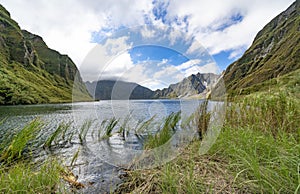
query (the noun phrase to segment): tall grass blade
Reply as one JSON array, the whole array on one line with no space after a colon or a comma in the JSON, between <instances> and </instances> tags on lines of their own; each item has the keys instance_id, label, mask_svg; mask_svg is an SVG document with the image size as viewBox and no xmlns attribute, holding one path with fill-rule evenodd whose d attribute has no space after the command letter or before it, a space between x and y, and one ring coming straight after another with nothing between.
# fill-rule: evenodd
<instances>
[{"instance_id":1,"label":"tall grass blade","mask_svg":"<svg viewBox=\"0 0 300 194\"><path fill-rule=\"evenodd\" d=\"M42 123L39 119L35 119L27 125L14 135L10 141L3 150L0 157L0 161L11 162L15 160L21 159L24 155L25 151L29 152L27 145L32 141L35 139L39 132L42 128L43 124Z\"/></svg>"}]
</instances>

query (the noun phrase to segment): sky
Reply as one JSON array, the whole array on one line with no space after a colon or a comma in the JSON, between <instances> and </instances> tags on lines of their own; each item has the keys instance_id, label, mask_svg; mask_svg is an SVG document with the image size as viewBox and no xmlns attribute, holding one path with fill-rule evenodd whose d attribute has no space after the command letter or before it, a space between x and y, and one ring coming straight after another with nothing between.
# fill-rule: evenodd
<instances>
[{"instance_id":1,"label":"sky","mask_svg":"<svg viewBox=\"0 0 300 194\"><path fill-rule=\"evenodd\" d=\"M93 81L101 79L120 79L126 81L136 82L152 89L161 88L179 81L185 77L198 72L205 73L220 73L230 64L241 56L254 40L256 34L272 19L292 4L294 0L186 0L182 1L176 0L108 0L102 1L98 0L26 0L0 0L1 4L10 12L12 18L18 22L21 28L41 36L49 47L70 56L79 69L84 81Z\"/></svg>"}]
</instances>

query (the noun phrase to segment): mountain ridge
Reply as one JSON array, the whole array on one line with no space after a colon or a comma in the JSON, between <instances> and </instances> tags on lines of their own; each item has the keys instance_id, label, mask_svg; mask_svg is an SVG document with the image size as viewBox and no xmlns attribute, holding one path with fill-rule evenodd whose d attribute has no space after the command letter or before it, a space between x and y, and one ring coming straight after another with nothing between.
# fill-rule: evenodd
<instances>
[{"instance_id":1,"label":"mountain ridge","mask_svg":"<svg viewBox=\"0 0 300 194\"><path fill-rule=\"evenodd\" d=\"M118 80L98 80L100 81L89 82L85 82L87 88L91 96L96 100L111 100L111 99L115 100L136 99L148 99L152 98L153 94L153 91L148 88L145 87L133 82L129 82Z\"/></svg>"},{"instance_id":2,"label":"mountain ridge","mask_svg":"<svg viewBox=\"0 0 300 194\"><path fill-rule=\"evenodd\" d=\"M125 99L152 99L175 98L187 98L192 97L205 98L207 93L209 92L212 86L216 83L219 77L220 76L212 73L207 73L203 74L197 73L198 74L193 74L174 84L170 84L170 86L161 90L160 89L153 91L150 89L133 82L128 82L117 80L102 80L91 82L85 82L87 88L90 94L97 100L107 100L114 99L112 100Z\"/></svg>"},{"instance_id":3,"label":"mountain ridge","mask_svg":"<svg viewBox=\"0 0 300 194\"><path fill-rule=\"evenodd\" d=\"M268 83L275 83L272 79L276 80L284 75L297 71L300 67L300 24L300 1L297 0L288 8L273 19L259 31L250 47L246 51L240 59L228 66L223 77L229 98L238 95L245 95L266 89L265 85L271 85Z\"/></svg>"},{"instance_id":4,"label":"mountain ridge","mask_svg":"<svg viewBox=\"0 0 300 194\"><path fill-rule=\"evenodd\" d=\"M56 51L48 47L41 37L21 29L17 22L10 18L10 13L0 4L0 60L1 64L0 69L0 104L25 104L48 103L70 102L73 100L78 101L91 100L76 66L72 60L67 55L63 55Z\"/></svg>"},{"instance_id":5,"label":"mountain ridge","mask_svg":"<svg viewBox=\"0 0 300 194\"><path fill-rule=\"evenodd\" d=\"M199 95L198 97L205 98L206 94L212 87L216 82L216 81L219 77L220 76L212 73L203 73L203 74L198 72L197 74L193 74L185 78L181 81L177 83L173 84L170 84L170 86L161 90L156 90L155 93L154 98L188 98L192 96Z\"/></svg>"}]
</instances>

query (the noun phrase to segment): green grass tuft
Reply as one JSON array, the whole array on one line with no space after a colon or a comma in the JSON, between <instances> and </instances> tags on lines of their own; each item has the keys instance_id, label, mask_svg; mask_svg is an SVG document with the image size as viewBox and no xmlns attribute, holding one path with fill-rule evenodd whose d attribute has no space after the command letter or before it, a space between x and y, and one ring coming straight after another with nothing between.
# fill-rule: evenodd
<instances>
[{"instance_id":1,"label":"green grass tuft","mask_svg":"<svg viewBox=\"0 0 300 194\"><path fill-rule=\"evenodd\" d=\"M37 119L31 122L18 132L9 138L5 140L1 144L1 152L0 161L2 161L6 163L10 163L23 157L26 151L27 155L30 150L28 150L28 144L34 140L35 140L38 134L42 127L42 122Z\"/></svg>"},{"instance_id":2,"label":"green grass tuft","mask_svg":"<svg viewBox=\"0 0 300 194\"><path fill-rule=\"evenodd\" d=\"M173 113L171 114L166 118L162 127L159 131L154 134L149 134L147 138L144 143L144 148L147 149L152 149L160 146L164 144L169 141L172 136L176 130L176 127L181 117L180 116L181 112L176 112L178 113Z\"/></svg>"},{"instance_id":3,"label":"green grass tuft","mask_svg":"<svg viewBox=\"0 0 300 194\"><path fill-rule=\"evenodd\" d=\"M266 93L262 93L249 96L239 101L239 103L230 103L227 108L226 119L225 123L217 140L210 150L205 155L199 154L199 148L201 145L201 141L195 139L190 145L183 149L182 154L172 161L167 163L162 166L151 169L132 170L128 170L124 178L124 182L119 187L116 192L144 193L298 193L300 186L299 167L300 161L299 157L300 149L299 139L300 134L299 115L299 99L291 98L285 93L276 93L266 95ZM156 146L161 145L160 138L171 136L163 131L150 137L147 148L152 148ZM170 123L170 117L165 120Z\"/></svg>"},{"instance_id":4,"label":"green grass tuft","mask_svg":"<svg viewBox=\"0 0 300 194\"><path fill-rule=\"evenodd\" d=\"M53 193L64 192L64 187L60 179L60 175L61 167L57 161L48 160L38 168L34 166L36 165L25 163L18 163L8 168L4 167L0 167L0 193L31 193L33 194L38 193Z\"/></svg>"}]
</instances>

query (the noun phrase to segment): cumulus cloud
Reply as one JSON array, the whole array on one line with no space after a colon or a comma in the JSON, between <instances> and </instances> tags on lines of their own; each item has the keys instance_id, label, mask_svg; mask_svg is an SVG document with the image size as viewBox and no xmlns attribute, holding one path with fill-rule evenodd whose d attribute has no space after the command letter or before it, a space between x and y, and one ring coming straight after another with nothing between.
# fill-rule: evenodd
<instances>
[{"instance_id":1,"label":"cumulus cloud","mask_svg":"<svg viewBox=\"0 0 300 194\"><path fill-rule=\"evenodd\" d=\"M98 32L99 30L108 28L113 29L118 28L121 26L129 26L142 25L144 20L142 15L149 14L152 8L152 3L146 0L132 1L127 0L111 1L99 1L89 0L85 1L77 0L67 0L63 1L59 0L53 0L49 1L45 0L30 0L26 1L20 0L0 0L0 3L8 9L11 14L12 18L16 20L22 28L39 35L43 37L48 46L62 53L67 54L75 61L76 65L80 65L87 54L96 45L91 40L93 32Z\"/></svg>"},{"instance_id":2,"label":"cumulus cloud","mask_svg":"<svg viewBox=\"0 0 300 194\"><path fill-rule=\"evenodd\" d=\"M183 18L188 16L189 25L188 26L188 31L194 35L201 44L209 50L210 54L216 54L222 51L235 51L249 46L253 40L257 32L274 17L289 6L294 0L288 0L284 1L280 0L254 0L250 1L242 0L229 0L225 1L213 0L188 0L184 1L170 1L168 8L168 17L171 22L175 18ZM235 22L233 18L238 15L241 15L240 21ZM191 47L190 52L192 52L194 47Z\"/></svg>"},{"instance_id":3,"label":"cumulus cloud","mask_svg":"<svg viewBox=\"0 0 300 194\"><path fill-rule=\"evenodd\" d=\"M145 80L149 80L150 79L146 73L145 75L145 66L139 64L134 66L133 66L129 69L126 71L124 71L121 77L125 80L130 82L134 82L142 85Z\"/></svg>"},{"instance_id":4,"label":"cumulus cloud","mask_svg":"<svg viewBox=\"0 0 300 194\"><path fill-rule=\"evenodd\" d=\"M82 63L79 68L81 72L82 76L85 81L92 81L101 79L105 79L113 76L116 77L122 75L124 71L126 71L134 66L130 55L127 50L131 48L131 44L127 44L128 37L124 36L117 38L110 38L106 40L105 45L98 44L92 49L90 51L84 59Z\"/></svg>"},{"instance_id":5,"label":"cumulus cloud","mask_svg":"<svg viewBox=\"0 0 300 194\"><path fill-rule=\"evenodd\" d=\"M197 65L201 63L201 60L199 59L192 59L194 60L190 60L175 67L177 68L177 69L181 71L192 67L193 66Z\"/></svg>"},{"instance_id":6,"label":"cumulus cloud","mask_svg":"<svg viewBox=\"0 0 300 194\"><path fill-rule=\"evenodd\" d=\"M155 37L155 30L150 28L145 25L140 31L142 36L144 37L142 38L151 38Z\"/></svg>"},{"instance_id":7,"label":"cumulus cloud","mask_svg":"<svg viewBox=\"0 0 300 194\"><path fill-rule=\"evenodd\" d=\"M164 65L168 63L170 61L167 59L163 59L161 62L157 63L158 68L159 67Z\"/></svg>"},{"instance_id":8,"label":"cumulus cloud","mask_svg":"<svg viewBox=\"0 0 300 194\"><path fill-rule=\"evenodd\" d=\"M186 77L192 75L190 74L195 74L199 72L202 73L213 73L217 74L220 73L220 70L218 66L213 62L209 62L204 65L199 65L202 61L198 59L193 59L176 66L176 69L181 72L179 77L177 78L181 78L183 74L184 76L182 77Z\"/></svg>"},{"instance_id":9,"label":"cumulus cloud","mask_svg":"<svg viewBox=\"0 0 300 194\"><path fill-rule=\"evenodd\" d=\"M177 69L176 68L172 66L167 66L169 67L166 67L161 70L156 72L153 76L155 79L161 79L167 77L173 76L175 74L179 73Z\"/></svg>"},{"instance_id":10,"label":"cumulus cloud","mask_svg":"<svg viewBox=\"0 0 300 194\"><path fill-rule=\"evenodd\" d=\"M22 28L42 36L49 47L69 55L80 69L84 80L92 81L98 79L101 74L116 73L109 76L121 75L121 70L131 69L133 64L127 49L133 46L128 37L124 35L118 38L109 37L116 31L125 27L135 27L139 32L144 42L136 39L139 43L156 44L168 47L169 46L181 53L185 53L192 59L190 55L200 56L207 49L211 55L225 51L229 53L229 58L235 59L240 56L251 43L259 30L274 17L287 8L295 0L229 0L225 1L215 0L156 1L142 0L135 1L127 0L112 1L114 0L101 1L89 0L84 1L78 0L50 0L0 0L0 3L10 11L12 18L16 20ZM199 72L218 72L217 66L209 62L203 66L196 66L190 62L177 67L184 68L182 75L186 75L200 68ZM154 74L157 78L174 73L174 68L169 68ZM96 45L92 37L95 33L104 39L108 37L105 43ZM178 42L186 43L192 40L188 47L176 47ZM106 73L102 71L104 66L110 62L113 66L108 68ZM142 77L142 69L138 67L134 71ZM162 61L161 65L166 65L168 61Z\"/></svg>"},{"instance_id":11,"label":"cumulus cloud","mask_svg":"<svg viewBox=\"0 0 300 194\"><path fill-rule=\"evenodd\" d=\"M173 83L176 83L182 80L185 76L182 72L177 69L176 66L166 66L168 67L164 67L155 72L152 79L159 80L164 83L166 84L164 85L169 85Z\"/></svg>"}]
</instances>

